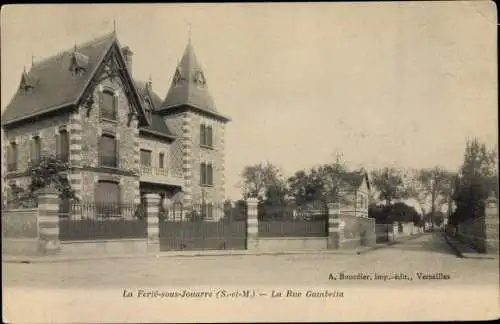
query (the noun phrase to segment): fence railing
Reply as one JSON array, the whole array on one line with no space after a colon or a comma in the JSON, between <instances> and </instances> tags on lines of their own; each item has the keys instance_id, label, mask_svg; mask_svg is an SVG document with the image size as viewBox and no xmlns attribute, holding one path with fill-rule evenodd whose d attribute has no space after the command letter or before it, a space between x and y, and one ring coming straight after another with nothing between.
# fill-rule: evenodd
<instances>
[{"instance_id":1,"label":"fence railing","mask_svg":"<svg viewBox=\"0 0 500 324\"><path fill-rule=\"evenodd\" d=\"M75 201L61 200L59 208L59 214L60 218L74 219L78 220L85 219L98 219L123 218L127 219L138 218L145 218L145 215L141 211L141 204L124 204L102 203L96 203Z\"/></svg>"},{"instance_id":2,"label":"fence railing","mask_svg":"<svg viewBox=\"0 0 500 324\"><path fill-rule=\"evenodd\" d=\"M264 220L258 222L258 235L261 237L326 237L328 234L328 222L319 220L312 221L302 220Z\"/></svg>"}]
</instances>

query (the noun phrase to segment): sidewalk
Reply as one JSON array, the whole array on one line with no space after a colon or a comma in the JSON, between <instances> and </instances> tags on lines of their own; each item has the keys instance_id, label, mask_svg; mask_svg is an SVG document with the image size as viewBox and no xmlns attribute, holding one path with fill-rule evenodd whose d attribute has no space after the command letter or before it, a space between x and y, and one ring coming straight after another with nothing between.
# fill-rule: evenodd
<instances>
[{"instance_id":1,"label":"sidewalk","mask_svg":"<svg viewBox=\"0 0 500 324\"><path fill-rule=\"evenodd\" d=\"M458 240L457 238L449 236L446 233L442 232L442 234L445 240L450 246L454 251L458 257L468 259L493 259L498 258L498 255L488 254L484 253L480 253Z\"/></svg>"},{"instance_id":2,"label":"sidewalk","mask_svg":"<svg viewBox=\"0 0 500 324\"><path fill-rule=\"evenodd\" d=\"M174 251L140 254L99 254L77 255L60 255L34 256L24 256L2 255L2 262L7 263L43 263L72 262L98 260L135 259L151 258L150 259L158 258L206 257L215 256L250 256L281 255L309 255L313 254L342 255L360 255L396 244L422 236L417 234L412 236L399 238L395 241L377 244L371 247L361 247L356 249L340 250L311 250L272 252L267 252L243 250L217 250L195 251Z\"/></svg>"}]
</instances>

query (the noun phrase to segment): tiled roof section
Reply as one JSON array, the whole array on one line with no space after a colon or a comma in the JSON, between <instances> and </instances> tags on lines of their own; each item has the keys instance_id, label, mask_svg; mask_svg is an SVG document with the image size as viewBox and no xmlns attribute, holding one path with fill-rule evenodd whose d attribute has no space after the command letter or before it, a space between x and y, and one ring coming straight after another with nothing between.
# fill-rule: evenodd
<instances>
[{"instance_id":1,"label":"tiled roof section","mask_svg":"<svg viewBox=\"0 0 500 324\"><path fill-rule=\"evenodd\" d=\"M146 97L152 98L151 99L153 107L153 111L151 125L146 127L142 127L141 130L148 131L169 137L175 137L175 135L173 134L165 123L162 116L154 112L156 110L161 106L162 102L161 98L150 88L147 87L147 83L138 80L134 80L135 85L142 100L144 101Z\"/></svg>"},{"instance_id":2,"label":"tiled roof section","mask_svg":"<svg viewBox=\"0 0 500 324\"><path fill-rule=\"evenodd\" d=\"M357 189L361 185L363 181L367 176L366 172L364 170L360 170L360 171L349 172L342 174L342 182L346 185L354 189ZM369 184L367 180L367 184L369 187Z\"/></svg>"},{"instance_id":3,"label":"tiled roof section","mask_svg":"<svg viewBox=\"0 0 500 324\"><path fill-rule=\"evenodd\" d=\"M109 34L78 46L77 49L78 54L76 58L79 65L87 67L85 71L82 75L74 76L69 70L72 63L74 48L59 53L51 57L35 63L31 69L27 74L28 80L37 80L35 87L30 90L28 94L19 89L11 101L7 106L2 117L2 123L8 123L29 116L40 114L58 106L62 106L74 103L81 94L95 70L115 39L115 34Z\"/></svg>"},{"instance_id":4,"label":"tiled roof section","mask_svg":"<svg viewBox=\"0 0 500 324\"><path fill-rule=\"evenodd\" d=\"M181 60L176 69L170 88L164 101L161 107L163 109L185 105L186 105L208 111L213 113L217 113L216 107L212 97L209 92L203 72L203 71L196 57L192 44L189 42L185 50Z\"/></svg>"}]
</instances>

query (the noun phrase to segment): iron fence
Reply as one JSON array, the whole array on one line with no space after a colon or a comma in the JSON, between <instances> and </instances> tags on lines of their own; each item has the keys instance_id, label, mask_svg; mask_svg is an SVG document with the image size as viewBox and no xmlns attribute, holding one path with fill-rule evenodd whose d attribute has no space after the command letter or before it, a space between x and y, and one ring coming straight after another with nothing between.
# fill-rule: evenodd
<instances>
[{"instance_id":1,"label":"iron fence","mask_svg":"<svg viewBox=\"0 0 500 324\"><path fill-rule=\"evenodd\" d=\"M232 221L223 219L218 221L191 221L187 220L181 221L169 221L161 222L159 230L160 238L160 248L162 251L175 250L218 250L241 249L246 249L246 244L247 226L246 221Z\"/></svg>"},{"instance_id":2,"label":"iron fence","mask_svg":"<svg viewBox=\"0 0 500 324\"><path fill-rule=\"evenodd\" d=\"M113 204L95 203L63 200L59 208L59 237L61 241L86 240L118 239L133 238L143 238L147 237L147 221L145 215L143 206L139 204Z\"/></svg>"},{"instance_id":3,"label":"iron fence","mask_svg":"<svg viewBox=\"0 0 500 324\"><path fill-rule=\"evenodd\" d=\"M127 219L136 218L146 218L141 212L143 207L141 204L126 204L104 203L97 203L81 201L61 200L59 207L59 214L60 218L74 219L78 220L83 219L100 219L123 218Z\"/></svg>"},{"instance_id":4,"label":"iron fence","mask_svg":"<svg viewBox=\"0 0 500 324\"><path fill-rule=\"evenodd\" d=\"M261 237L324 237L328 236L328 221L320 220L315 220L311 221L305 220L263 220L258 222L258 235Z\"/></svg>"}]
</instances>

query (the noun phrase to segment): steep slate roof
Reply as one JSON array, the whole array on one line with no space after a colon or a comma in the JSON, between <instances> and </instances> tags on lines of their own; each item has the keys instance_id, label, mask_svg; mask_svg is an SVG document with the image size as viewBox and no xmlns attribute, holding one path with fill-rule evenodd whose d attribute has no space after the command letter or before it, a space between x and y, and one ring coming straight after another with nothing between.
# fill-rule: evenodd
<instances>
[{"instance_id":1,"label":"steep slate roof","mask_svg":"<svg viewBox=\"0 0 500 324\"><path fill-rule=\"evenodd\" d=\"M109 34L78 46L76 51L88 58L86 72L82 75L75 78L70 71L71 61L73 56L74 48L59 53L53 56L36 63L26 75L23 74L22 79L36 80L36 84L29 94L24 94L20 88L7 106L2 117L2 123L8 123L25 117L32 116L47 112L53 109L72 104L78 99L87 84L115 39L115 34Z\"/></svg>"},{"instance_id":2,"label":"steep slate roof","mask_svg":"<svg viewBox=\"0 0 500 324\"><path fill-rule=\"evenodd\" d=\"M142 100L144 101L146 97L151 98L153 109L151 124L150 126L142 127L141 126L141 130L154 134L174 138L175 136L164 122L163 117L156 112L162 103L161 99L152 89L148 87L147 83L139 80L134 80L135 85Z\"/></svg>"},{"instance_id":3,"label":"steep slate roof","mask_svg":"<svg viewBox=\"0 0 500 324\"><path fill-rule=\"evenodd\" d=\"M189 106L221 117L224 119L230 120L218 112L213 99L209 91L203 71L197 59L191 42L188 42L182 57L177 67L171 84L168 92L160 108L163 111L167 111L172 108L183 106ZM198 83L200 73L203 84Z\"/></svg>"}]
</instances>

